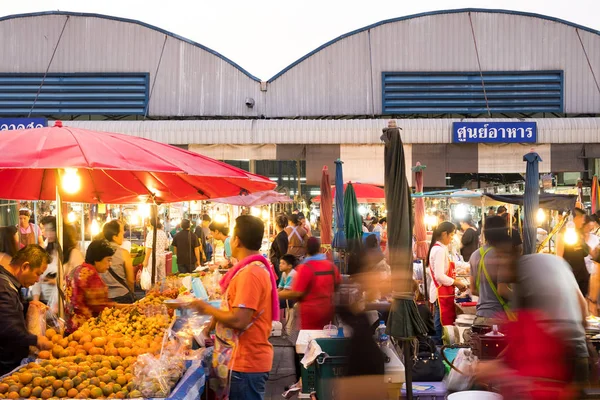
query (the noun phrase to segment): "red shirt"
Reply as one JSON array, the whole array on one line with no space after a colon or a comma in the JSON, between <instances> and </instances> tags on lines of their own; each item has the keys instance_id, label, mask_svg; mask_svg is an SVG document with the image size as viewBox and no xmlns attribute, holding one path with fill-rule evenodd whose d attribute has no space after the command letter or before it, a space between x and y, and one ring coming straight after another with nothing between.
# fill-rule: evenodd
<instances>
[{"instance_id":1,"label":"red shirt","mask_svg":"<svg viewBox=\"0 0 600 400\"><path fill-rule=\"evenodd\" d=\"M325 259L313 260L307 261L296 269L297 273L293 283L293 291L302 292L306 293L304 297L300 300L300 330L319 330L330 323L334 314L334 298L335 286L340 283L341 279L340 273L333 263Z\"/></svg>"}]
</instances>

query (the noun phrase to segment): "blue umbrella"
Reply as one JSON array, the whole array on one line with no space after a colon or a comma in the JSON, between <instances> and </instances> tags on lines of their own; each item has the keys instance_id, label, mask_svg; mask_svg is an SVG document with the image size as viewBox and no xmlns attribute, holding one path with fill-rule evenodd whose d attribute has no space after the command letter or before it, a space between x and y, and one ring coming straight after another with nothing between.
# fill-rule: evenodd
<instances>
[{"instance_id":1,"label":"blue umbrella","mask_svg":"<svg viewBox=\"0 0 600 400\"><path fill-rule=\"evenodd\" d=\"M336 190L335 195L335 228L333 244L333 248L345 248L346 246L345 230L344 223L345 225L344 206L344 190L343 171L342 166L343 162L339 159L335 161L336 167L335 186Z\"/></svg>"},{"instance_id":2,"label":"blue umbrella","mask_svg":"<svg viewBox=\"0 0 600 400\"><path fill-rule=\"evenodd\" d=\"M527 162L526 167L524 202L524 238L523 251L525 255L535 253L537 245L537 233L536 214L539 207L539 162L543 160L536 152L531 152L523 156L523 161Z\"/></svg>"}]
</instances>

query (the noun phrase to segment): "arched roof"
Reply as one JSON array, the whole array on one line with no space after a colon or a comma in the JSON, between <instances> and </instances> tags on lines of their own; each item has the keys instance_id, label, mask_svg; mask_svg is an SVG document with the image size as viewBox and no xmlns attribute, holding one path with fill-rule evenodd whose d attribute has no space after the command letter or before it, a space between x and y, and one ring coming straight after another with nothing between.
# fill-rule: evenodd
<instances>
[{"instance_id":1,"label":"arched roof","mask_svg":"<svg viewBox=\"0 0 600 400\"><path fill-rule=\"evenodd\" d=\"M247 76L257 82L261 81L260 79L253 75L233 61L214 50L194 41L180 36L174 33L147 23L142 22L137 20L94 13L71 12L63 11L45 11L43 12L27 13L17 14L0 17L0 22L13 19L35 17L50 15L70 16L99 18L121 22L135 24L161 33L199 48L214 55L228 63L239 70Z\"/></svg>"},{"instance_id":2,"label":"arched roof","mask_svg":"<svg viewBox=\"0 0 600 400\"><path fill-rule=\"evenodd\" d=\"M478 13L505 14L536 18L558 23L566 25L595 34L600 36L600 31L558 18L535 13L498 9L467 8L459 9L441 10L421 13L405 16L384 20L349 32L331 40L305 55L283 69L267 81L271 83L291 69L305 60L327 47L341 40L351 36L377 27L385 24L397 22L429 16L474 12Z\"/></svg>"}]
</instances>

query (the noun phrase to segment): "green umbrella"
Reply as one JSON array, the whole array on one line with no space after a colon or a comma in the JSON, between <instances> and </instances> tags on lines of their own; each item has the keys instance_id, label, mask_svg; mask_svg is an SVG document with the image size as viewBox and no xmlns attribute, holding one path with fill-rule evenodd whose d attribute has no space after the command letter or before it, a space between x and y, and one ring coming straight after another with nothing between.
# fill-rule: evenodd
<instances>
[{"instance_id":1,"label":"green umbrella","mask_svg":"<svg viewBox=\"0 0 600 400\"><path fill-rule=\"evenodd\" d=\"M351 274L357 273L360 267L359 262L359 254L361 246L362 230L362 218L360 214L356 195L352 183L348 183L345 191L344 198L345 224L345 231L348 261L348 273Z\"/></svg>"},{"instance_id":2,"label":"green umbrella","mask_svg":"<svg viewBox=\"0 0 600 400\"><path fill-rule=\"evenodd\" d=\"M418 312L412 289L412 234L413 230L411 194L407 179L407 172L404 152L399 130L396 126L395 121L390 121L387 129L383 129L383 134L381 138L385 144L384 156L385 172L385 191L387 212L389 261L392 271L392 290L393 300L387 327L389 334L403 341L406 376L407 399L412 400L412 359L410 347L410 342L415 336L427 333L426 327Z\"/></svg>"}]
</instances>

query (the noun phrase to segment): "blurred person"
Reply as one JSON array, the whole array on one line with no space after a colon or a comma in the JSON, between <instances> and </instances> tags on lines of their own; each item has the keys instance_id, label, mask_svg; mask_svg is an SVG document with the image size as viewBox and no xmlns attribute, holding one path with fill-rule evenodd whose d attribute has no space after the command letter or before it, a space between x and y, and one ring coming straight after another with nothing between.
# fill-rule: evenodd
<instances>
[{"instance_id":1,"label":"blurred person","mask_svg":"<svg viewBox=\"0 0 600 400\"><path fill-rule=\"evenodd\" d=\"M283 256L287 254L288 250L289 241L285 229L288 223L287 217L284 215L278 215L275 221L275 228L277 233L271 245L269 252L269 258L274 268L280 282L281 282L282 272L280 269L280 261Z\"/></svg>"},{"instance_id":2,"label":"blurred person","mask_svg":"<svg viewBox=\"0 0 600 400\"><path fill-rule=\"evenodd\" d=\"M91 318L96 317L107 307L114 307L118 305L109 299L109 288L101 278L101 274L106 273L111 266L113 256L116 250L115 246L104 239L99 239L91 242L87 249L84 263L77 267L68 274L65 294L66 300L65 304L66 332L70 334Z\"/></svg>"},{"instance_id":3,"label":"blurred person","mask_svg":"<svg viewBox=\"0 0 600 400\"><path fill-rule=\"evenodd\" d=\"M189 307L203 314L211 315L216 328L216 336L214 353L212 361L212 371L211 382L218 391L218 395L226 394L229 385L229 400L264 400L266 385L273 361L273 348L269 341L273 320L279 320L279 307L274 272L269 263L260 253L264 231L264 223L257 217L246 215L237 218L231 241L232 253L233 258L240 260L223 278L220 283L225 295L220 309L215 308L200 300L194 301Z\"/></svg>"},{"instance_id":4,"label":"blurred person","mask_svg":"<svg viewBox=\"0 0 600 400\"><path fill-rule=\"evenodd\" d=\"M28 288L37 282L51 260L47 252L40 245L29 245L15 253L8 265L0 267L0 315L2 315L2 322L0 326L0 375L6 374L18 367L23 359L27 358L29 354L29 346L36 346L41 350L47 350L52 349L53 343L45 337L33 335L28 332L25 317L25 303L21 293L23 288Z\"/></svg>"},{"instance_id":5,"label":"blurred person","mask_svg":"<svg viewBox=\"0 0 600 400\"><path fill-rule=\"evenodd\" d=\"M599 276L597 268L597 262L595 259L599 254L598 248L600 245L600 240L596 234L594 233L597 227L597 223L592 216L586 215L583 228L583 237L590 250L590 254L585 257L586 268L590 276L589 292L587 296L589 311L594 315L598 315L597 301L599 293L600 285Z\"/></svg>"},{"instance_id":6,"label":"blurred person","mask_svg":"<svg viewBox=\"0 0 600 400\"><path fill-rule=\"evenodd\" d=\"M460 222L461 229L463 232L461 239L461 245L460 252L465 262L469 262L471 256L479 247L479 234L476 228L471 215L468 215L465 220Z\"/></svg>"},{"instance_id":7,"label":"blurred person","mask_svg":"<svg viewBox=\"0 0 600 400\"><path fill-rule=\"evenodd\" d=\"M513 247L506 246L495 249L502 264L500 270L504 281L514 283L514 307L517 311L517 319L506 326L503 331L507 336L508 346L500 360L481 362L478 366L477 376L479 381L499 387L506 398L548 399L567 398L572 399L581 398L579 393L573 392L573 384L578 392L589 384L589 356L585 334L585 326L587 313L586 302L580 291L576 280L568 265L562 258L548 254L533 254L520 257Z\"/></svg>"},{"instance_id":8,"label":"blurred person","mask_svg":"<svg viewBox=\"0 0 600 400\"><path fill-rule=\"evenodd\" d=\"M119 220L113 220L103 225L102 234L114 251L111 257L111 263L107 269L102 271L98 271L102 280L106 285L108 289L108 297L111 301L122 304L131 304L135 302L134 285L135 280L132 260L130 253L121 247L124 241L124 226Z\"/></svg>"},{"instance_id":9,"label":"blurred person","mask_svg":"<svg viewBox=\"0 0 600 400\"><path fill-rule=\"evenodd\" d=\"M301 225L307 233L308 236L312 236L312 231L311 227L310 222L305 216L304 213L300 212L298 215L300 223L300 227Z\"/></svg>"},{"instance_id":10,"label":"blurred person","mask_svg":"<svg viewBox=\"0 0 600 400\"><path fill-rule=\"evenodd\" d=\"M199 224L194 232L199 239L201 244L202 260L201 265L211 261L213 253L212 245L210 241L212 237L209 227L212 221L209 215L203 213L200 225Z\"/></svg>"},{"instance_id":11,"label":"blurred person","mask_svg":"<svg viewBox=\"0 0 600 400\"><path fill-rule=\"evenodd\" d=\"M321 253L321 243L316 237L310 237L307 243L307 256L296 269L296 275L291 289L285 289L279 293L280 299L298 302L299 312L299 330L322 330L324 326L332 322L334 314L334 296L336 288L341 282L341 276L336 266L327 259L326 255ZM296 376L299 381L290 388L292 393L300 388L300 374L301 370L299 357L295 351Z\"/></svg>"},{"instance_id":12,"label":"blurred person","mask_svg":"<svg viewBox=\"0 0 600 400\"><path fill-rule=\"evenodd\" d=\"M30 244L36 244L42 246L44 245L44 238L42 234L41 230L38 225L30 222L31 216L31 211L26 208L19 209L18 238L19 236L20 249Z\"/></svg>"},{"instance_id":13,"label":"blurred person","mask_svg":"<svg viewBox=\"0 0 600 400\"><path fill-rule=\"evenodd\" d=\"M295 269L297 265L297 261L296 257L290 254L285 254L280 258L280 262L279 269L282 274L278 287L278 291L280 292L284 290L292 290L294 281L297 274L297 272ZM280 299L280 308L282 309L290 307L296 302L292 300L288 300Z\"/></svg>"},{"instance_id":14,"label":"blurred person","mask_svg":"<svg viewBox=\"0 0 600 400\"><path fill-rule=\"evenodd\" d=\"M280 293L280 298L288 300L295 300L300 302L300 325L302 330L313 329L321 329L332 321L334 311L333 304L333 297L337 286L341 281L341 276L336 266L327 259L326 255L321 253L320 241L315 237L308 239L307 248L307 256L298 267L292 290L285 290Z\"/></svg>"},{"instance_id":15,"label":"blurred person","mask_svg":"<svg viewBox=\"0 0 600 400\"><path fill-rule=\"evenodd\" d=\"M209 226L209 230L211 231L211 235L213 239L223 242L224 246L224 251L223 255L226 261L227 268L231 267L236 262L232 258L231 239L229 235L229 228L223 224L215 222L212 222Z\"/></svg>"},{"instance_id":16,"label":"blurred person","mask_svg":"<svg viewBox=\"0 0 600 400\"><path fill-rule=\"evenodd\" d=\"M521 235L519 231L512 226L512 221L510 215L509 215L505 206L500 206L497 210L497 216L504 218L506 226L511 229L510 233L512 240L513 245L522 255L523 249L523 243Z\"/></svg>"},{"instance_id":17,"label":"blurred person","mask_svg":"<svg viewBox=\"0 0 600 400\"><path fill-rule=\"evenodd\" d=\"M169 240L162 224L158 221L157 226L156 249L156 282L162 282L166 277L166 255L169 245ZM153 231L151 223L147 232L145 243L145 255L143 263L143 268L152 268Z\"/></svg>"},{"instance_id":18,"label":"blurred person","mask_svg":"<svg viewBox=\"0 0 600 400\"><path fill-rule=\"evenodd\" d=\"M288 225L284 230L288 238L288 253L292 254L298 258L299 260L303 259L306 254L307 248L307 242L309 237L307 231L302 227L300 219L298 214L293 214L288 217Z\"/></svg>"},{"instance_id":19,"label":"blurred person","mask_svg":"<svg viewBox=\"0 0 600 400\"><path fill-rule=\"evenodd\" d=\"M181 226L182 230L175 235L172 243L174 255L177 257L178 272L181 274L192 273L200 264L200 250L199 252L200 243L196 235L190 231L191 222L187 219L182 219Z\"/></svg>"},{"instance_id":20,"label":"blurred person","mask_svg":"<svg viewBox=\"0 0 600 400\"><path fill-rule=\"evenodd\" d=\"M453 325L456 318L454 287L458 288L462 292L466 291L467 286L460 281L456 279L455 264L450 258L450 254L448 248L453 239L456 229L455 225L447 221L439 224L433 232L427 258L428 273L430 274L429 298L434 307L434 321L436 333L434 340L440 344L444 325Z\"/></svg>"},{"instance_id":21,"label":"blurred person","mask_svg":"<svg viewBox=\"0 0 600 400\"><path fill-rule=\"evenodd\" d=\"M75 229L69 225L63 225L63 247L64 251L60 251L56 233L56 217L49 216L42 219L42 224L46 233L48 243L46 250L52 258L52 262L48 264L47 268L36 284L32 286L31 291L34 300L47 304L51 301L55 308L53 311L57 312L58 300L57 277L59 260L63 263L63 269L65 276L71 271L70 267L75 262L77 267L84 261L78 248L78 244L75 238Z\"/></svg>"},{"instance_id":22,"label":"blurred person","mask_svg":"<svg viewBox=\"0 0 600 400\"><path fill-rule=\"evenodd\" d=\"M0 266L7 268L10 264L11 259L13 258L19 249L19 239L16 226L7 226L3 227L0 227Z\"/></svg>"},{"instance_id":23,"label":"blurred person","mask_svg":"<svg viewBox=\"0 0 600 400\"><path fill-rule=\"evenodd\" d=\"M470 261L470 286L472 295L479 296L476 308L476 317L473 323L474 326L491 326L506 321L508 314L512 315L508 307L508 302L510 298L510 288L508 282L503 281L502 270L502 261L497 253L498 249L503 252L510 251L506 247L512 247L512 240L506 227L504 218L496 215L485 219L484 232L486 243L477 251L473 252Z\"/></svg>"},{"instance_id":24,"label":"blurred person","mask_svg":"<svg viewBox=\"0 0 600 400\"><path fill-rule=\"evenodd\" d=\"M587 298L589 294L589 288L590 274L587 269L585 258L589 255L596 256L595 251L592 251L585 241L583 229L586 221L586 215L585 211L579 208L575 208L573 212L573 221L577 234L577 239L575 243L571 244L566 243L564 239L564 233L566 229L558 234L556 249L556 255L563 258L570 266L584 298Z\"/></svg>"}]
</instances>

